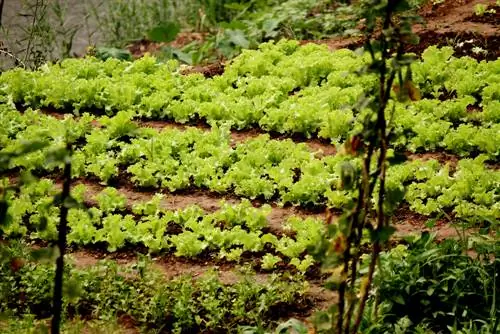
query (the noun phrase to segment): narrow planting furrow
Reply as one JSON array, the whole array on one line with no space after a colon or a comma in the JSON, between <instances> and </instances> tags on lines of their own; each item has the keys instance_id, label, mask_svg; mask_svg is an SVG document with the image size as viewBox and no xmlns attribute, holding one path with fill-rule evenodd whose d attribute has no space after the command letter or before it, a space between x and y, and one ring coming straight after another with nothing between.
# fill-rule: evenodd
<instances>
[{"instance_id":1,"label":"narrow planting furrow","mask_svg":"<svg viewBox=\"0 0 500 334\"><path fill-rule=\"evenodd\" d=\"M441 219L437 220L435 226L425 226L430 217L410 211L407 205L401 205L392 218L394 226L396 229L395 237L401 238L427 231L427 232L436 233L436 239L441 240L452 237L457 238L463 233L462 227L454 224L453 220ZM236 204L240 203L240 199L233 197L223 196L219 196L202 191L185 194L178 194L162 193L165 195L160 202L161 207L167 210L175 210L184 209L191 205L198 205L207 212L211 213L221 208L221 200L231 204ZM283 224L289 217L296 216L303 218L311 217L318 219L326 219L326 211L322 212L315 212L295 206L280 207L275 204L271 204L272 209L267 218L269 224L268 228L270 233L278 235L283 234ZM129 208L135 203L150 201L157 192L143 192L135 190L133 187L121 187L117 189L126 197ZM87 179L78 179L73 185L84 184L86 187L86 203L95 207L96 202L94 197L107 187ZM263 203L257 201L253 201L254 207L261 207ZM333 223L340 212L336 211L334 215ZM56 183L59 187L63 186L61 182ZM472 228L466 229L472 231Z\"/></svg>"}]
</instances>

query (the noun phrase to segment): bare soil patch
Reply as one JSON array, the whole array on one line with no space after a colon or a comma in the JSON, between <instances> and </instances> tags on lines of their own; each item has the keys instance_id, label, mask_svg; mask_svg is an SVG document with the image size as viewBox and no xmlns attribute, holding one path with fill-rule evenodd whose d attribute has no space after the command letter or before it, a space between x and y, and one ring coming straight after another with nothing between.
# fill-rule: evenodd
<instances>
[{"instance_id":1,"label":"bare soil patch","mask_svg":"<svg viewBox=\"0 0 500 334\"><path fill-rule=\"evenodd\" d=\"M180 32L174 41L167 43L158 43L154 42L144 39L134 42L128 45L127 48L130 51L134 58L138 58L142 56L146 53L154 53L158 51L163 47L168 46L175 48L181 48L193 42L202 42L205 40L207 33L189 32Z\"/></svg>"},{"instance_id":2,"label":"bare soil patch","mask_svg":"<svg viewBox=\"0 0 500 334\"><path fill-rule=\"evenodd\" d=\"M438 219L433 226L426 226L430 219L427 217L411 211L407 205L404 205L398 210L392 218L396 232L395 236L398 238L403 238L407 236L418 235L423 232L428 232L435 233L437 241L453 238L457 239L461 236L462 228L453 224L453 222L446 219Z\"/></svg>"},{"instance_id":3,"label":"bare soil patch","mask_svg":"<svg viewBox=\"0 0 500 334\"><path fill-rule=\"evenodd\" d=\"M419 10L419 15L424 19L425 23L414 27L414 31L419 37L419 45L406 45L406 51L420 54L428 47L433 45L454 47L455 56L469 56L478 60L496 60L500 55L500 38L499 11L494 0L446 0L440 3L430 1ZM332 40L320 41L303 41L325 44L331 49L345 48L354 49L363 45L363 39L347 38L337 38ZM474 7L478 4L486 4L488 9L495 9L497 13L486 13L481 16L476 15Z\"/></svg>"}]
</instances>

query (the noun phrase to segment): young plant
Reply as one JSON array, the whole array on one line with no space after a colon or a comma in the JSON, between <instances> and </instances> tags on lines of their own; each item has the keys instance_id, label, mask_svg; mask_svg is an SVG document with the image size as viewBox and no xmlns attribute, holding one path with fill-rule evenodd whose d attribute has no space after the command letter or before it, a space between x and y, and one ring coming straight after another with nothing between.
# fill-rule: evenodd
<instances>
[{"instance_id":1,"label":"young plant","mask_svg":"<svg viewBox=\"0 0 500 334\"><path fill-rule=\"evenodd\" d=\"M338 303L327 315L330 324L321 323L321 328L327 326L330 330L340 334L358 333L372 285L375 270L380 261L379 254L395 229L389 225L388 216L402 199L403 193L398 190L386 192L386 173L388 166L388 153L391 125L386 117L393 114L394 108L389 109L394 82L398 80L397 99L404 100L418 98L418 93L412 82L410 65L412 58L403 54L403 43L413 40L410 17L395 16L410 7L405 0L363 1L366 23L365 32L367 39L366 48L371 58L371 63L362 70L378 76L378 85L369 96L362 96L355 108L359 112L363 127L348 139L344 145L344 154L355 156L360 155L363 160L360 168L350 162L345 162L340 165L340 189L352 191L357 195L346 206L336 225L331 224L333 213L327 217L328 232L325 239L316 248L315 257L322 263L322 267L333 273L328 286L338 291L339 296ZM371 252L367 271L361 271L362 240L366 240L369 235ZM405 67L407 73L403 79Z\"/></svg>"}]
</instances>

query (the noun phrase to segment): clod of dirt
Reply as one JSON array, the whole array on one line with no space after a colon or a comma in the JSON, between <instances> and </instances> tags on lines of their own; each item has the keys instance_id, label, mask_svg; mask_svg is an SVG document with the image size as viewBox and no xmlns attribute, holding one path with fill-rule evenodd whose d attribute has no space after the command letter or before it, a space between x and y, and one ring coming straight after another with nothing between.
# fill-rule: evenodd
<instances>
[{"instance_id":1,"label":"clod of dirt","mask_svg":"<svg viewBox=\"0 0 500 334\"><path fill-rule=\"evenodd\" d=\"M180 72L183 73L181 74L187 75L195 73L199 73L203 74L206 78L210 78L218 75L222 75L224 72L224 67L225 65L221 62L218 62L204 66L198 66L188 67Z\"/></svg>"}]
</instances>

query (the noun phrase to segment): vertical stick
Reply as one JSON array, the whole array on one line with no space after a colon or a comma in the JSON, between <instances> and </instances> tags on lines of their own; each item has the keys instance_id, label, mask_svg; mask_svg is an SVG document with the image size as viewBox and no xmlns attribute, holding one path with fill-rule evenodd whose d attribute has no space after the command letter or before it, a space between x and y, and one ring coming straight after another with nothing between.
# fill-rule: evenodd
<instances>
[{"instance_id":1,"label":"vertical stick","mask_svg":"<svg viewBox=\"0 0 500 334\"><path fill-rule=\"evenodd\" d=\"M67 198L70 196L71 176L71 162L68 156L65 160L64 169L64 180L61 198L60 221L58 231L58 239L57 243L59 250L59 256L56 261L56 268L53 301L53 312L54 314L52 319L51 334L60 334L60 326L63 300L62 299L63 280L64 262L64 257L66 249L67 233L67 222L68 208L65 203ZM67 147L68 153L72 152L69 144Z\"/></svg>"},{"instance_id":2,"label":"vertical stick","mask_svg":"<svg viewBox=\"0 0 500 334\"><path fill-rule=\"evenodd\" d=\"M3 12L4 4L4 0L0 0L0 28L2 25L2 20Z\"/></svg>"}]
</instances>

